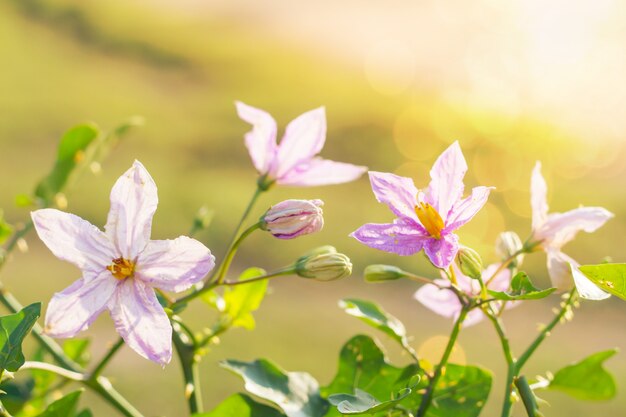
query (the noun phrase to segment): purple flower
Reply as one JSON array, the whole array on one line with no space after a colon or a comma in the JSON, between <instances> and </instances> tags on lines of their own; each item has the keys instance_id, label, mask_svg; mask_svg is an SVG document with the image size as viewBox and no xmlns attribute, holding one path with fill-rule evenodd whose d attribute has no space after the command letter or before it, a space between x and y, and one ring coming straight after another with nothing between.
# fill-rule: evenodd
<instances>
[{"instance_id":1,"label":"purple flower","mask_svg":"<svg viewBox=\"0 0 626 417\"><path fill-rule=\"evenodd\" d=\"M284 185L303 186L312 186L343 183L358 179L368 168L350 164L326 160L316 156L323 148L326 137L326 124L325 111L323 107L307 112L290 122L280 143L277 145L277 128L275 120L265 111L252 107L240 102L236 102L237 110L240 118L252 125L253 129L245 135L245 142L254 165L260 174L267 176L267 181Z\"/></svg>"},{"instance_id":2,"label":"purple flower","mask_svg":"<svg viewBox=\"0 0 626 417\"><path fill-rule=\"evenodd\" d=\"M369 172L372 189L378 201L386 204L397 217L393 223L381 224L367 223L350 235L364 244L377 249L402 255L411 255L423 249L433 264L439 268L448 268L458 251L458 237L453 232L469 221L485 204L492 188L481 186L473 188L471 195L463 199L464 184L463 179L467 170L467 166L459 145L455 142L439 156L430 172L431 182L426 190L418 190L411 179L388 173Z\"/></svg>"},{"instance_id":3,"label":"purple flower","mask_svg":"<svg viewBox=\"0 0 626 417\"><path fill-rule=\"evenodd\" d=\"M457 296L453 291L449 289L451 282L447 279L436 279L433 284L426 284L414 293L414 298L426 307L436 313L442 316L456 319L461 311L462 305ZM481 290L478 280L472 279L462 273L455 263L450 268L454 268L459 289L468 295L473 297L479 295ZM492 279L488 282L487 286L490 290L497 291L504 291L508 290L511 280L511 271L506 268L501 271ZM479 309L473 309L468 313L467 317L463 323L466 327L477 323L484 318L484 313ZM491 264L483 272L483 277L491 277L501 265L499 264ZM505 305L509 308L515 306L519 302L510 302Z\"/></svg>"},{"instance_id":4,"label":"purple flower","mask_svg":"<svg viewBox=\"0 0 626 417\"><path fill-rule=\"evenodd\" d=\"M532 174L531 181L532 233L531 242L538 243L536 247L546 252L548 271L553 285L559 289L566 290L572 287L572 280L582 298L597 300L606 299L611 295L602 290L585 277L578 269L579 264L561 251L562 247L574 238L578 231L593 232L602 226L605 222L613 217L612 213L601 207L581 207L562 213L548 213L547 194L547 185L541 173L541 163L537 162Z\"/></svg>"},{"instance_id":5,"label":"purple flower","mask_svg":"<svg viewBox=\"0 0 626 417\"><path fill-rule=\"evenodd\" d=\"M63 291L55 294L49 304L45 320L45 332L53 337L68 338L87 328L103 310L109 310L117 330L131 348L144 357L163 365L169 363L172 354L171 343L172 329L167 315L157 300L154 288L176 292L184 291L201 280L214 267L214 258L208 248L196 240L183 236L173 240L150 240L152 219L158 204L156 184L140 162L135 161L132 167L117 180L110 194L111 206L104 232L95 226L77 216L54 209L44 209L33 212L32 217L39 237L58 258L72 263L81 269L82 277Z\"/></svg>"},{"instance_id":6,"label":"purple flower","mask_svg":"<svg viewBox=\"0 0 626 417\"><path fill-rule=\"evenodd\" d=\"M281 239L292 239L302 235L314 233L321 230L324 223L322 207L324 203L320 200L300 200L290 199L279 203L271 207L264 215L261 222L261 228L268 231L274 236Z\"/></svg>"}]
</instances>

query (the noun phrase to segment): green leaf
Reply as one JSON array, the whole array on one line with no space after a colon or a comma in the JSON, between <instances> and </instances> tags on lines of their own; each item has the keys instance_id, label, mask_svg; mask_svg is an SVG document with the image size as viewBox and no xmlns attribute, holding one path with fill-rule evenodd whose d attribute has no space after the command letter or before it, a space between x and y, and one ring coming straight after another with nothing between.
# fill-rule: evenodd
<instances>
[{"instance_id":1,"label":"green leaf","mask_svg":"<svg viewBox=\"0 0 626 417\"><path fill-rule=\"evenodd\" d=\"M415 375L424 375L414 363L403 368L391 365L387 360L382 350L372 338L362 335L357 335L348 341L343 347L340 353L338 369L334 378L328 386L322 388L321 392L324 397L329 397L334 394L341 394L357 392L357 390L365 391L371 396L381 401L393 399L397 392L405 388L415 386ZM417 408L420 398L416 395L409 395L402 400L402 405L410 409ZM333 417L342 415L336 408L331 408L325 416ZM418 388L424 387L427 383L426 378L421 378Z\"/></svg>"},{"instance_id":2,"label":"green leaf","mask_svg":"<svg viewBox=\"0 0 626 417\"><path fill-rule=\"evenodd\" d=\"M13 232L13 228L10 224L5 221L3 212L4 211L0 210L0 244L2 244L10 237Z\"/></svg>"},{"instance_id":3,"label":"green leaf","mask_svg":"<svg viewBox=\"0 0 626 417\"><path fill-rule=\"evenodd\" d=\"M87 147L98 137L99 133L98 128L92 125L79 125L66 132L61 139L58 149L57 159L51 172L38 185L35 191L35 195L47 202L52 201L57 193L63 190L72 172L84 157Z\"/></svg>"},{"instance_id":4,"label":"green leaf","mask_svg":"<svg viewBox=\"0 0 626 417\"><path fill-rule=\"evenodd\" d=\"M76 413L76 417L93 417L91 410L87 409L85 409L83 410L77 414Z\"/></svg>"},{"instance_id":5,"label":"green leaf","mask_svg":"<svg viewBox=\"0 0 626 417\"><path fill-rule=\"evenodd\" d=\"M265 295L268 284L268 280L261 280L247 284L237 285L225 288L223 296L224 304L222 314L222 320L224 320L226 326L235 327L242 327L249 330L255 329L255 322L252 313L259 307ZM263 269L257 268L249 268L243 272L239 278L240 282L246 280L265 275L266 273Z\"/></svg>"},{"instance_id":6,"label":"green leaf","mask_svg":"<svg viewBox=\"0 0 626 417\"><path fill-rule=\"evenodd\" d=\"M24 363L25 359L22 352L21 345L24 339L28 334L39 317L41 308L41 303L34 303L24 308L19 312L15 314L0 317L0 369L4 369L13 372L17 371Z\"/></svg>"},{"instance_id":7,"label":"green leaf","mask_svg":"<svg viewBox=\"0 0 626 417\"><path fill-rule=\"evenodd\" d=\"M0 386L0 390L6 393L0 397L5 408L13 415L18 413L29 402L33 396L33 391L35 387L35 381L31 378L27 378L25 379L4 381Z\"/></svg>"},{"instance_id":8,"label":"green leaf","mask_svg":"<svg viewBox=\"0 0 626 417\"><path fill-rule=\"evenodd\" d=\"M500 292L488 290L489 295L499 300L535 300L544 298L548 296L556 290L556 288L550 288L543 290L541 290L535 287L528 276L525 272L518 272L511 281L511 292Z\"/></svg>"},{"instance_id":9,"label":"green leaf","mask_svg":"<svg viewBox=\"0 0 626 417\"><path fill-rule=\"evenodd\" d=\"M405 349L415 356L415 352L408 342L405 327L402 322L395 317L385 311L375 303L363 300L353 299L344 299L339 301L339 306L348 314L360 319L369 325L385 333L400 344Z\"/></svg>"},{"instance_id":10,"label":"green leaf","mask_svg":"<svg viewBox=\"0 0 626 417\"><path fill-rule=\"evenodd\" d=\"M394 395L393 399L386 401L379 401L368 393L357 388L354 395L344 394L334 394L328 397L330 402L337 407L338 411L342 414L354 415L373 414L391 409L395 407L405 398L411 393L411 389L405 388Z\"/></svg>"},{"instance_id":11,"label":"green leaf","mask_svg":"<svg viewBox=\"0 0 626 417\"><path fill-rule=\"evenodd\" d=\"M278 406L289 417L323 417L328 409L328 403L320 395L318 382L308 373L300 372L286 372L270 361L261 359L253 362L245 362L230 360L222 362L223 367L242 377L245 382L245 387L247 391Z\"/></svg>"},{"instance_id":12,"label":"green leaf","mask_svg":"<svg viewBox=\"0 0 626 417\"><path fill-rule=\"evenodd\" d=\"M554 377L550 382L548 388L562 391L576 398L583 400L589 400L602 401L612 399L616 394L616 385L613 376L602 366L605 361L617 353L617 349L612 349L594 354L577 363L568 366L555 373Z\"/></svg>"},{"instance_id":13,"label":"green leaf","mask_svg":"<svg viewBox=\"0 0 626 417\"><path fill-rule=\"evenodd\" d=\"M63 350L68 357L74 361L82 366L87 365L90 359L90 354L88 348L91 340L84 338L83 339L77 338L66 340L63 344Z\"/></svg>"},{"instance_id":14,"label":"green leaf","mask_svg":"<svg viewBox=\"0 0 626 417\"><path fill-rule=\"evenodd\" d=\"M490 372L481 368L474 366L465 366L453 364L448 364L444 374L440 379L434 392L432 404L427 413L427 417L476 417L480 415L482 409L488 398L492 383L492 376Z\"/></svg>"},{"instance_id":15,"label":"green leaf","mask_svg":"<svg viewBox=\"0 0 626 417\"><path fill-rule=\"evenodd\" d=\"M73 392L50 404L43 413L40 414L36 417L65 417L72 416L75 414L79 399L80 395L81 395L83 391L82 389Z\"/></svg>"},{"instance_id":16,"label":"green leaf","mask_svg":"<svg viewBox=\"0 0 626 417\"><path fill-rule=\"evenodd\" d=\"M626 300L626 264L622 263L618 264L610 264L588 265L579 267L580 271L595 284L603 290L620 298Z\"/></svg>"},{"instance_id":17,"label":"green leaf","mask_svg":"<svg viewBox=\"0 0 626 417\"><path fill-rule=\"evenodd\" d=\"M284 417L285 415L276 409L267 405L258 402L254 400L246 394L234 394L219 404L216 408L209 412L200 414L196 414L191 417Z\"/></svg>"}]
</instances>

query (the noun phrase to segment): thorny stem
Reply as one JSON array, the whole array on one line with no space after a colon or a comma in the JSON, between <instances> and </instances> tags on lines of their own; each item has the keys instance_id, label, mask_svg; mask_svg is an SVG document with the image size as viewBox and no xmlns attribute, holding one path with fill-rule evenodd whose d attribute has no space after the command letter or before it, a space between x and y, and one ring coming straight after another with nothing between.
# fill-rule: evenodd
<instances>
[{"instance_id":1,"label":"thorny stem","mask_svg":"<svg viewBox=\"0 0 626 417\"><path fill-rule=\"evenodd\" d=\"M467 305L463 305L460 313L455 323L443 355L433 374L432 378L430 378L429 384L423 397L419 408L415 417L424 417L431 403L435 388L440 377L446 366L460 332L461 326L467 315L469 308Z\"/></svg>"}]
</instances>

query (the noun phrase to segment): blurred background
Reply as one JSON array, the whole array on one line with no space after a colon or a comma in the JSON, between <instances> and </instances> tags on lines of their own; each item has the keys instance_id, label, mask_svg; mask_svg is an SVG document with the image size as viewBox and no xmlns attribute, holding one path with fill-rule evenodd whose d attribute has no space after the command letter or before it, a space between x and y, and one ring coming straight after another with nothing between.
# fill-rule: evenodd
<instances>
[{"instance_id":1,"label":"blurred background","mask_svg":"<svg viewBox=\"0 0 626 417\"><path fill-rule=\"evenodd\" d=\"M105 162L100 175L87 175L67 192L68 209L98 225L105 224L110 187L135 158L141 160L158 183L160 202L153 228L154 239L171 238L187 232L196 210L204 204L214 210L213 224L198 236L219 257L254 188L256 175L243 144L243 135L250 127L235 116L234 99L268 110L282 128L300 113L322 105L327 109L328 137L322 156L414 178L418 187L427 185L429 169L437 154L458 139L470 166L466 186L491 185L497 187L485 209L459 232L464 243L479 250L487 263L497 261L492 245L501 230L515 230L523 239L530 233L529 180L534 161L542 159L553 211L566 211L581 204L604 206L617 216L592 236L582 234L564 250L581 263L598 263L608 256L617 262L626 260L626 118L622 117L626 101L626 4L615 0L541 2L537 0L454 2L397 0L389 2L358 0L312 2L269 0L261 2L212 0L146 1L4 0L0 2L0 205L8 221L17 224L28 219L28 209L15 207L15 195L29 193L52 166L59 137L71 126L91 120L107 131L135 114L145 117L145 126L133 132ZM206 409L244 387L241 381L216 365L220 359L270 358L289 370L309 371L324 385L335 373L339 349L356 331L373 334L385 343L390 357L400 365L409 361L392 344L337 308L337 300L348 295L377 301L406 324L414 346L426 359L437 360L451 324L412 301L415 284L398 282L375 286L362 283L361 271L369 263L391 263L430 277L435 274L423 256L404 258L360 246L347 235L365 222L388 222L394 216L375 200L365 177L356 183L304 189L276 188L263 196L252 217L260 216L266 208L284 198L323 198L326 224L321 234L280 242L261 232L247 241L236 260L235 271L253 265L271 269L285 265L310 248L330 243L353 258L355 275L341 282L321 283L286 277L271 282L271 291L257 315L257 330L250 332L235 328L204 359L202 369ZM626 304L613 298L605 302L583 302L572 323L558 327L526 369L528 377L554 370L595 352L614 347L626 348ZM124 348L105 372L146 416L186 416L181 374L174 363L164 370ZM24 303L45 300L77 278L79 271L55 258L31 233L28 254L17 253L3 271L1 279ZM487 322L464 330L454 360L482 365L495 371L494 387L484 415L496 415L502 400L504 368L498 340ZM505 318L515 352L522 352L540 324L550 320L557 296L541 302L529 302L508 312ZM544 413L551 416L619 416L626 407L624 394L607 403L583 403L552 391L541 396L552 404ZM103 316L89 330L96 359L116 337L110 319ZM524 266L539 287L549 286L543 254L528 257ZM197 304L184 315L196 327L210 323L215 315L207 306ZM608 362L622 391L626 386L626 362L620 354ZM90 393L82 399L101 417L115 413Z\"/></svg>"}]
</instances>

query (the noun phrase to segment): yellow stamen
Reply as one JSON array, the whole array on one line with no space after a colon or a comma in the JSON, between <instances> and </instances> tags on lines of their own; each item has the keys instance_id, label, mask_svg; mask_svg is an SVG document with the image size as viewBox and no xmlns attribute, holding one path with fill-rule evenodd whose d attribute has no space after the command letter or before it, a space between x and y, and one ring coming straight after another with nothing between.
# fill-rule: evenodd
<instances>
[{"instance_id":1,"label":"yellow stamen","mask_svg":"<svg viewBox=\"0 0 626 417\"><path fill-rule=\"evenodd\" d=\"M417 216L421 223L427 231L433 238L440 239L441 237L441 232L445 226L443 220L437 211L430 204L422 202L418 202L415 207L415 211Z\"/></svg>"},{"instance_id":2,"label":"yellow stamen","mask_svg":"<svg viewBox=\"0 0 626 417\"><path fill-rule=\"evenodd\" d=\"M132 261L120 257L112 260L112 265L107 266L106 269L109 270L116 279L121 280L125 279L134 275L135 265Z\"/></svg>"}]
</instances>

